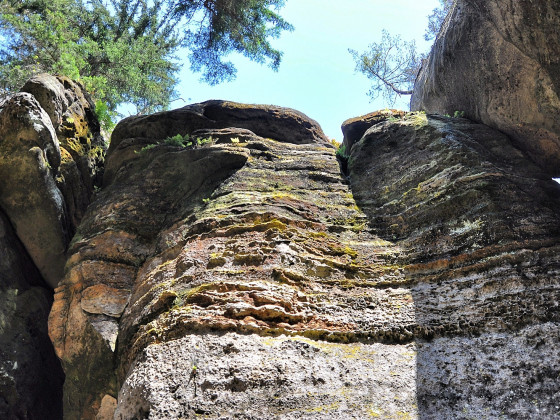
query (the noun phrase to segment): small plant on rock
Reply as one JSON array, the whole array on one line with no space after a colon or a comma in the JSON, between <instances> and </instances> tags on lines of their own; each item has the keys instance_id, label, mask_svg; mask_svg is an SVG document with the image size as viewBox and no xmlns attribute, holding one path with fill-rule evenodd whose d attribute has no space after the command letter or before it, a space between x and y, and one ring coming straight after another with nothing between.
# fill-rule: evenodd
<instances>
[{"instance_id":1,"label":"small plant on rock","mask_svg":"<svg viewBox=\"0 0 560 420\"><path fill-rule=\"evenodd\" d=\"M346 148L346 145L343 144L337 149L336 154L337 158L347 160L349 156L348 156Z\"/></svg>"},{"instance_id":2,"label":"small plant on rock","mask_svg":"<svg viewBox=\"0 0 560 420\"><path fill-rule=\"evenodd\" d=\"M151 144L144 146L140 151L140 153L145 152L156 147L156 144Z\"/></svg>"},{"instance_id":3,"label":"small plant on rock","mask_svg":"<svg viewBox=\"0 0 560 420\"><path fill-rule=\"evenodd\" d=\"M173 146L184 147L192 145L192 142L189 141L189 135L187 134L183 135L179 134L175 134L177 135L171 137L167 137L164 141L165 144Z\"/></svg>"}]
</instances>

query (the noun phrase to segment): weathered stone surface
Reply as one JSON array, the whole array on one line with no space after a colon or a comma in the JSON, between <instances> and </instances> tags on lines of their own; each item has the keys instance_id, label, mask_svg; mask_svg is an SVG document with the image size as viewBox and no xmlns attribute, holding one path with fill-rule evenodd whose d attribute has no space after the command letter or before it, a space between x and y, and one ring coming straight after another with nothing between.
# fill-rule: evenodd
<instances>
[{"instance_id":1,"label":"weathered stone surface","mask_svg":"<svg viewBox=\"0 0 560 420\"><path fill-rule=\"evenodd\" d=\"M107 158L107 185L88 210L72 246L67 275L57 290L49 331L67 374L65 416L95 418L104 395L119 396L118 417L170 418L180 414L186 418L203 412L212 417L246 411L252 394L260 409L253 417L343 416L349 413L362 414L375 409L392 416L405 408L413 410L412 370L406 367L406 385L398 378L388 377L383 369L358 381L359 371L375 364L377 350L407 366L414 366L410 347L411 297L399 286L404 276L395 261L400 249L370 233L343 179L332 147L325 143L290 144L264 138L192 148L173 147L155 139L135 137L121 140ZM295 354L316 347L325 363L321 371L298 358L290 359L281 372L273 362L259 368L268 388L278 385L281 390L274 405L261 380L251 379L251 372L269 356L232 349L245 363L235 377L204 382L205 371L221 377L229 346L219 344L228 337L241 348L266 348L266 337L274 337L270 357L282 357L282 345ZM118 323L116 357L92 316L83 310L83 292L95 284L130 292L130 301ZM201 342L209 349L202 351L200 376L192 373L190 345ZM392 395L402 394L402 402L376 407L370 392L379 380L383 384L376 393L384 394L383 401L392 401ZM173 364L177 374L175 387L164 377L157 383L151 375L168 371ZM362 360L348 371L335 361L342 355ZM280 387L298 369L301 375L287 386ZM86 384L78 379L88 374L97 376ZM173 395L182 382L183 401ZM103 272L110 267L123 273L110 276ZM186 348L180 351L173 340L184 340ZM377 342L402 342L393 348ZM201 389L194 400L191 385ZM386 314L391 312L394 322L388 324ZM66 325L79 325L67 332ZM325 377L338 377L332 384ZM364 344L345 344L357 340ZM102 362L112 358L116 364ZM302 385L299 395L293 392Z\"/></svg>"},{"instance_id":2,"label":"weathered stone surface","mask_svg":"<svg viewBox=\"0 0 560 420\"><path fill-rule=\"evenodd\" d=\"M329 143L318 123L296 110L269 105L248 105L228 101L212 100L201 103L189 105L179 109L145 116L130 117L121 121L114 131L111 139L110 152L120 144L122 140L132 138L149 138L153 140L162 140L169 136L189 134L196 130L203 129L239 128L249 130L258 136L295 144L306 143Z\"/></svg>"},{"instance_id":3,"label":"weathered stone surface","mask_svg":"<svg viewBox=\"0 0 560 420\"><path fill-rule=\"evenodd\" d=\"M378 234L402 249L400 262L413 309L411 330L417 343L417 389L419 418L497 418L501 415L511 418L554 418L558 413L556 396L560 387L559 371L560 365L558 330L560 323L560 186L551 180L502 133L464 119L428 116L416 112L399 121L385 122L372 127L353 148L348 167L354 196Z\"/></svg>"},{"instance_id":4,"label":"weathered stone surface","mask_svg":"<svg viewBox=\"0 0 560 420\"><path fill-rule=\"evenodd\" d=\"M343 134L343 144L346 148L346 151L349 153L354 143L359 141L367 130L374 125L387 120L397 118L397 117L402 118L406 113L406 112L394 109L387 109L385 110L376 111L362 116L351 118L343 122L341 126L341 130Z\"/></svg>"},{"instance_id":5,"label":"weathered stone surface","mask_svg":"<svg viewBox=\"0 0 560 420\"><path fill-rule=\"evenodd\" d=\"M210 418L462 418L467 417L554 418L559 385L560 345L558 341L560 284L560 188L501 132L470 121L415 113L374 123L352 147L349 165L350 190L329 144L311 140L296 144L263 137L256 130L238 137L239 127L190 126L181 133L220 141L185 148L164 143L164 138L178 133L150 137L151 130L175 120L177 111L123 123L107 161L105 187L90 206L71 245L66 275L57 290L48 329L66 373L64 414L68 418L164 419L203 416Z\"/></svg>"},{"instance_id":6,"label":"weathered stone surface","mask_svg":"<svg viewBox=\"0 0 560 420\"><path fill-rule=\"evenodd\" d=\"M131 372L121 390L115 418L119 420L133 418L173 419L203 416L210 418L261 419L266 418L293 419L394 418L413 418L417 412L410 410L415 401L415 345L360 344L340 344L313 340L298 336L263 337L258 335L244 335L230 332L223 335L187 335L177 340L146 348L144 357Z\"/></svg>"},{"instance_id":7,"label":"weathered stone surface","mask_svg":"<svg viewBox=\"0 0 560 420\"><path fill-rule=\"evenodd\" d=\"M69 225L63 197L55 182L55 174L59 167L61 160L59 144L49 117L36 100L29 93L19 93L6 102L0 112L0 180L0 206L5 212L13 225L19 237L46 281L54 288L62 276L66 257L65 252L70 238Z\"/></svg>"},{"instance_id":8,"label":"weathered stone surface","mask_svg":"<svg viewBox=\"0 0 560 420\"><path fill-rule=\"evenodd\" d=\"M93 113L93 106L82 86L65 79L41 74L26 84L22 92L12 95L0 104L0 238L0 292L2 304L0 310L0 419L57 419L62 417L62 386L64 375L47 332L47 319L53 300L52 290L63 276L67 246L88 204L101 169L104 147L97 120ZM104 310L98 317L115 312L116 305L112 305L111 310ZM107 342L111 340L111 333L105 332ZM86 308L91 309L91 302L86 301Z\"/></svg>"},{"instance_id":9,"label":"weathered stone surface","mask_svg":"<svg viewBox=\"0 0 560 420\"><path fill-rule=\"evenodd\" d=\"M94 187L100 185L103 172L103 163L105 151L105 140L101 132L100 125L94 111L95 106L89 95L81 84L63 76L54 76L47 74L40 74L29 80L22 88L22 92L27 92L32 94L49 116L59 140L62 160L60 170L56 178L58 187L63 194L72 226L72 232L74 232L90 202Z\"/></svg>"},{"instance_id":10,"label":"weathered stone surface","mask_svg":"<svg viewBox=\"0 0 560 420\"><path fill-rule=\"evenodd\" d=\"M464 111L467 117L482 122L511 136L515 143L552 176L560 176L560 43L557 34L560 23L560 5L557 1L543 0L458 0L455 4L449 17L417 79L411 103L411 109L454 115L454 111Z\"/></svg>"},{"instance_id":11,"label":"weathered stone surface","mask_svg":"<svg viewBox=\"0 0 560 420\"><path fill-rule=\"evenodd\" d=\"M48 288L12 228L6 216L0 210L0 391L0 419L56 419L62 417L62 384L64 377L60 363L55 354L47 333L47 318L52 301L52 293Z\"/></svg>"},{"instance_id":12,"label":"weathered stone surface","mask_svg":"<svg viewBox=\"0 0 560 420\"><path fill-rule=\"evenodd\" d=\"M22 91L4 102L0 108L0 175L3 181L0 187L0 207L5 211L24 245L47 282L54 288L62 276L66 257L65 250L93 194L94 185L100 184L104 151L104 142L99 130L99 124L93 112L93 105L82 87L66 78L40 75L27 82Z\"/></svg>"}]
</instances>

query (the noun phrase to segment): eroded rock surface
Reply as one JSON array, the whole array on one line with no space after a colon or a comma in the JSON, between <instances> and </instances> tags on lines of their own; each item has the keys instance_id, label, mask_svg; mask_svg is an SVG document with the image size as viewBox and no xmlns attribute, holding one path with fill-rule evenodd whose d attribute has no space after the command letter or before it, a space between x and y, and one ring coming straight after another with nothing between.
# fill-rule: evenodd
<instances>
[{"instance_id":1,"label":"eroded rock surface","mask_svg":"<svg viewBox=\"0 0 560 420\"><path fill-rule=\"evenodd\" d=\"M204 414L210 417L291 418L353 415L362 417L372 410L387 415L414 410L414 345L410 345L412 317L411 296L401 285L405 277L396 262L400 249L372 234L340 172L332 146L312 137L298 145L249 135L244 142L233 128L229 143L222 135L218 144L192 148L175 147L157 139L134 137L120 140L107 158L107 185L88 211L72 244L67 274L57 291L50 319L50 333L67 374L65 416L94 419L104 397L118 398L117 418L174 418ZM404 367L397 377L387 376L387 367L376 366L385 356ZM113 297L126 294L130 297L122 315L114 311ZM142 132L143 119L133 132ZM368 368L372 373L363 377L360 373ZM103 290L108 290L103 311Z\"/></svg>"},{"instance_id":2,"label":"eroded rock surface","mask_svg":"<svg viewBox=\"0 0 560 420\"><path fill-rule=\"evenodd\" d=\"M0 185L0 206L14 226L17 233L45 280L54 288L63 275L67 246L90 200L95 182L99 184L99 175L103 161L104 147L97 120L93 114L91 101L86 98L82 87L67 79L42 74L24 85L25 92L15 94L0 106L0 176L3 181Z\"/></svg>"},{"instance_id":3,"label":"eroded rock surface","mask_svg":"<svg viewBox=\"0 0 560 420\"><path fill-rule=\"evenodd\" d=\"M105 140L102 134L99 122L95 114L95 106L91 98L82 85L66 77L43 74L34 77L27 82L20 91L32 94L49 116L54 128L60 145L61 157L61 164L56 177L57 185L64 197L73 235L90 201L95 186L100 186L103 173L103 169L105 149Z\"/></svg>"},{"instance_id":4,"label":"eroded rock surface","mask_svg":"<svg viewBox=\"0 0 560 420\"><path fill-rule=\"evenodd\" d=\"M351 187L340 171L333 148L319 138L287 143L262 136L257 129L234 126L218 128L183 122L178 134L217 140L183 147L145 135L160 123L157 118L138 118L135 126L127 119L107 159L105 186L89 208L72 243L65 278L57 289L48 329L66 373L64 414L68 418L211 418L431 418L496 417L524 418L555 417L560 357L558 338L560 285L560 187L522 152L504 134L467 120L414 113L384 120L373 118L361 139L353 143L349 164ZM178 113L158 114L165 122Z\"/></svg>"},{"instance_id":5,"label":"eroded rock surface","mask_svg":"<svg viewBox=\"0 0 560 420\"><path fill-rule=\"evenodd\" d=\"M47 332L47 319L53 300L53 289L63 277L67 246L88 204L102 169L104 146L97 120L93 113L93 106L82 86L64 78L41 75L28 82L22 92L14 94L0 104L0 295L2 303L0 311L0 419L58 419L62 417L62 386L64 375Z\"/></svg>"},{"instance_id":6,"label":"eroded rock surface","mask_svg":"<svg viewBox=\"0 0 560 420\"><path fill-rule=\"evenodd\" d=\"M371 127L353 148L348 165L354 197L379 235L403 249L399 262L403 268L413 311L414 334L417 345L417 390L419 418L554 418L559 415L558 402L560 364L558 332L560 325L560 186L553 181L502 133L464 119L433 116L416 113L395 122L384 122Z\"/></svg>"},{"instance_id":7,"label":"eroded rock surface","mask_svg":"<svg viewBox=\"0 0 560 420\"><path fill-rule=\"evenodd\" d=\"M517 146L523 150L552 176L560 176L560 43L557 34L560 23L560 5L557 1L543 0L458 0L455 4L434 46L417 79L411 103L411 109L444 114L454 115L455 111L463 111L467 117L495 128L511 136Z\"/></svg>"},{"instance_id":8,"label":"eroded rock surface","mask_svg":"<svg viewBox=\"0 0 560 420\"><path fill-rule=\"evenodd\" d=\"M394 109L388 109L384 110L376 111L362 116L350 118L342 123L341 128L343 135L343 144L346 148L346 152L349 153L354 143L358 142L369 128L381 122L399 117L403 117L406 113L406 112Z\"/></svg>"},{"instance_id":9,"label":"eroded rock surface","mask_svg":"<svg viewBox=\"0 0 560 420\"><path fill-rule=\"evenodd\" d=\"M174 135L191 133L199 129L225 129L229 128L250 130L258 136L295 144L315 142L324 143L329 143L318 123L300 112L292 109L269 105L249 105L228 101L214 100L190 105L175 110L157 113L151 115L130 117L121 121L114 131L111 139L110 152L120 144L122 140L138 137L149 138L153 140L161 140Z\"/></svg>"},{"instance_id":10,"label":"eroded rock surface","mask_svg":"<svg viewBox=\"0 0 560 420\"><path fill-rule=\"evenodd\" d=\"M47 332L47 319L52 303L52 292L47 287L23 246L17 237L7 217L0 210L0 391L0 417L4 419L58 419L62 417L62 384L64 377L60 363L55 354Z\"/></svg>"}]
</instances>

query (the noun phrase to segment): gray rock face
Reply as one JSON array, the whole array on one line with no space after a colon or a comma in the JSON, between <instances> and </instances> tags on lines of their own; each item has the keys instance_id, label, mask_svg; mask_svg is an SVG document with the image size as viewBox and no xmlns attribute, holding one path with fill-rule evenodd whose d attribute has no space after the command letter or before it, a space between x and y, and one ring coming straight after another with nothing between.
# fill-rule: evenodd
<instances>
[{"instance_id":1,"label":"gray rock face","mask_svg":"<svg viewBox=\"0 0 560 420\"><path fill-rule=\"evenodd\" d=\"M416 392L418 400L418 419L478 418L556 418L560 412L557 404L560 387L560 343L558 339L560 317L560 186L549 178L503 134L465 119L425 115L418 113L393 122L384 122L371 127L353 147L348 166L354 196L378 234L401 248L403 254L398 263L403 269L406 280L402 286L410 295L411 324L406 328L413 333L416 346Z\"/></svg>"},{"instance_id":2,"label":"gray rock face","mask_svg":"<svg viewBox=\"0 0 560 420\"><path fill-rule=\"evenodd\" d=\"M64 197L72 233L74 233L90 201L95 185L100 186L102 177L105 149L105 140L101 133L98 120L94 112L95 106L91 98L82 85L66 77L41 74L30 79L22 88L22 92L27 92L32 94L49 116L54 127L61 150L61 164L56 177L57 185Z\"/></svg>"},{"instance_id":3,"label":"gray rock face","mask_svg":"<svg viewBox=\"0 0 560 420\"><path fill-rule=\"evenodd\" d=\"M415 344L400 345L372 344L340 344L313 340L300 336L263 337L254 335L227 334L187 335L177 340L147 348L121 389L115 418L119 420L134 418L167 419L190 418L193 414L210 418L245 419L326 419L387 417L396 413L416 414L412 408L415 400Z\"/></svg>"},{"instance_id":4,"label":"gray rock face","mask_svg":"<svg viewBox=\"0 0 560 420\"><path fill-rule=\"evenodd\" d=\"M47 332L47 318L52 302L52 293L46 286L40 274L17 237L5 215L0 211L0 397L0 419L58 419L62 417L62 385L64 377L60 363L55 354Z\"/></svg>"},{"instance_id":5,"label":"gray rock face","mask_svg":"<svg viewBox=\"0 0 560 420\"><path fill-rule=\"evenodd\" d=\"M468 118L482 122L509 135L517 146L523 150L551 176L560 176L560 43L557 35L560 24L560 5L557 1L543 0L459 0L454 7L417 79L411 102L411 110L424 110L428 112L454 115L455 111L463 111Z\"/></svg>"},{"instance_id":6,"label":"gray rock face","mask_svg":"<svg viewBox=\"0 0 560 420\"><path fill-rule=\"evenodd\" d=\"M3 181L0 185L0 208L3 209L14 226L18 236L28 251L45 280L54 288L62 276L66 257L65 252L71 236L64 199L55 182L55 174L61 164L60 146L50 119L34 98L29 93L19 93L6 102L0 112L0 154L3 158L0 164L0 176Z\"/></svg>"},{"instance_id":7,"label":"gray rock face","mask_svg":"<svg viewBox=\"0 0 560 420\"><path fill-rule=\"evenodd\" d=\"M63 275L67 247L90 201L95 183L100 185L105 147L91 101L82 86L66 78L47 75L40 75L27 82L22 91L3 102L0 108L0 175L3 181L0 185L0 207L6 214L15 228L18 235L47 283L54 288Z\"/></svg>"},{"instance_id":8,"label":"gray rock face","mask_svg":"<svg viewBox=\"0 0 560 420\"><path fill-rule=\"evenodd\" d=\"M0 218L0 348L0 419L60 419L62 415L62 387L64 375L47 332L47 319L53 300L53 289L63 276L67 246L91 198L95 184L99 184L103 161L104 145L91 101L81 86L65 78L41 75L28 82L22 92L12 95L0 104Z\"/></svg>"},{"instance_id":9,"label":"gray rock face","mask_svg":"<svg viewBox=\"0 0 560 420\"><path fill-rule=\"evenodd\" d=\"M259 419L420 418L555 418L559 381L560 271L560 188L503 133L467 120L414 113L393 118L357 118L347 140L353 141L349 163L351 190L340 172L333 149L323 141L281 142L235 127L189 127L190 135L213 136L218 143L182 147L166 143L161 137L141 137L178 116L173 112L124 122L108 158L105 187L88 211L71 246L66 276L57 289L48 328L67 375L65 411L67 418L165 419L190 417ZM360 139L355 138L366 123L370 126Z\"/></svg>"}]
</instances>

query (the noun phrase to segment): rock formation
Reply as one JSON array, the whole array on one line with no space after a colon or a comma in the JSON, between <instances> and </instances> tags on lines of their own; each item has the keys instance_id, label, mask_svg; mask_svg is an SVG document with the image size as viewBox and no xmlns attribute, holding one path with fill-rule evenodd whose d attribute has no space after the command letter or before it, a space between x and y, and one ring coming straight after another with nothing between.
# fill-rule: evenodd
<instances>
[{"instance_id":1,"label":"rock formation","mask_svg":"<svg viewBox=\"0 0 560 420\"><path fill-rule=\"evenodd\" d=\"M115 128L106 158L92 103L80 85L62 77L40 76L0 106L0 292L0 417L101 420L206 418L275 419L404 418L434 419L493 418L558 418L560 413L560 185L550 180L560 166L558 5L542 0L458 0L419 76L412 103L415 108L451 114L462 110L471 120L415 112L381 111L344 122L343 174L334 150L316 122L292 109L213 100L147 116L126 118Z\"/></svg>"},{"instance_id":2,"label":"rock formation","mask_svg":"<svg viewBox=\"0 0 560 420\"><path fill-rule=\"evenodd\" d=\"M279 115L293 112L279 109L273 115L256 106L255 114L271 121L242 119L230 110L252 114L251 108L227 102L226 116L201 117L208 102L148 117L128 118L117 128L106 161L104 187L86 213L70 248L66 276L57 289L48 327L65 372L65 418L187 418L201 415L210 418L357 418L376 417L449 418L490 416L527 417L554 415L559 387L560 358L558 351L559 294L560 188L503 134L467 120L433 116L417 113L390 118L356 118L372 127L348 131L350 188L326 139L303 130L315 125L298 114L300 127L288 125L280 138L266 138ZM182 147L155 132L169 126L165 136L180 134L188 146Z\"/></svg>"},{"instance_id":3,"label":"rock formation","mask_svg":"<svg viewBox=\"0 0 560 420\"><path fill-rule=\"evenodd\" d=\"M41 75L27 82L22 91L0 103L0 226L0 293L2 300L0 311L0 419L57 419L62 417L62 386L64 375L47 333L47 319L53 300L53 289L62 277L68 244L90 200L95 184L99 185L104 148L104 144L91 103L82 86L65 78Z\"/></svg>"},{"instance_id":4,"label":"rock formation","mask_svg":"<svg viewBox=\"0 0 560 420\"><path fill-rule=\"evenodd\" d=\"M183 148L141 137L127 138L122 127L115 130L119 137L108 156L105 187L86 214L71 247L66 277L56 292L49 330L65 369L65 417L95 418L99 410L116 408L116 418L180 418L203 414L211 417L294 418L314 414L366 415L379 402L389 414L412 405L414 396L412 344L408 344L405 327L411 312L396 313L395 302L406 302L409 297L387 288L403 280L402 272L395 262L399 249L371 234L345 183L330 143L311 135L295 144L261 137L260 121L242 124L254 133L244 143L235 135L219 144ZM408 381L400 390L403 402L391 399L402 379L387 375L389 365L374 367L387 358L407 368ZM145 118L125 122L136 130L131 135L144 131ZM302 127L287 128L282 138L296 139ZM160 119L181 121L172 114L184 114L184 109L161 114ZM188 133L193 124L186 118L178 131ZM395 313L393 326L386 322L384 312ZM237 118L230 119L231 132L236 133ZM308 119L303 128L314 124Z\"/></svg>"},{"instance_id":5,"label":"rock formation","mask_svg":"<svg viewBox=\"0 0 560 420\"><path fill-rule=\"evenodd\" d=\"M93 104L84 95L84 88L65 78L40 75L27 82L22 91L0 105L0 154L2 158L0 165L0 176L4 182L0 185L0 206L14 226L17 234L47 283L54 288L62 277L66 256L66 249L89 202L95 183L99 184L104 150L104 145L97 120L93 113Z\"/></svg>"},{"instance_id":6,"label":"rock formation","mask_svg":"<svg viewBox=\"0 0 560 420\"><path fill-rule=\"evenodd\" d=\"M560 177L560 42L557 29L560 25L560 2L547 0L457 0L417 79L411 103L411 109L443 114L454 115L455 111L462 111L468 117L497 129L509 135L517 146L523 150L551 176Z\"/></svg>"},{"instance_id":7,"label":"rock formation","mask_svg":"<svg viewBox=\"0 0 560 420\"><path fill-rule=\"evenodd\" d=\"M402 286L409 294L413 321L409 327L417 346L416 373L419 418L554 418L560 413L557 402L560 395L560 359L559 355L560 321L560 186L553 181L503 134L467 120L414 113L396 122L383 122L372 126L354 146L348 164L354 196L378 234L402 249L400 261L406 280Z\"/></svg>"},{"instance_id":8,"label":"rock formation","mask_svg":"<svg viewBox=\"0 0 560 420\"><path fill-rule=\"evenodd\" d=\"M0 210L0 391L0 417L4 419L58 419L62 417L62 384L64 377L60 363L57 359L47 333L47 319L52 303L52 291L47 289L42 278L25 249L19 240L6 216Z\"/></svg>"}]
</instances>

